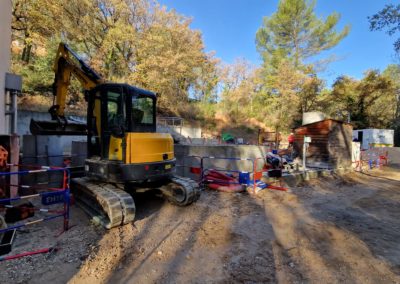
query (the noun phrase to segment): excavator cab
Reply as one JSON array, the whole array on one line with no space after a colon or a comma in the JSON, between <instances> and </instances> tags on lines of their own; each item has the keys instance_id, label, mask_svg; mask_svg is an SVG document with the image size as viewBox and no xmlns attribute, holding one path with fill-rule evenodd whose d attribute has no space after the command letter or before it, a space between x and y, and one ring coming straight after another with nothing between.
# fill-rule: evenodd
<instances>
[{"instance_id":1,"label":"excavator cab","mask_svg":"<svg viewBox=\"0 0 400 284\"><path fill-rule=\"evenodd\" d=\"M154 181L171 175L175 166L175 160L173 152L173 141L171 135L164 133L156 133L156 95L149 91L125 84L106 84L95 87L87 96L88 100L87 126L88 144L87 150L88 156L85 166L85 172L89 176L104 180L116 182L133 182Z\"/></svg>"},{"instance_id":2,"label":"excavator cab","mask_svg":"<svg viewBox=\"0 0 400 284\"><path fill-rule=\"evenodd\" d=\"M119 155L115 155L118 151L109 149L111 138L116 139L123 139L127 133L156 133L156 96L151 92L127 85L123 84L102 84L91 90L88 101L88 111L87 115L88 123L88 157L100 157L103 159L120 160Z\"/></svg>"}]
</instances>

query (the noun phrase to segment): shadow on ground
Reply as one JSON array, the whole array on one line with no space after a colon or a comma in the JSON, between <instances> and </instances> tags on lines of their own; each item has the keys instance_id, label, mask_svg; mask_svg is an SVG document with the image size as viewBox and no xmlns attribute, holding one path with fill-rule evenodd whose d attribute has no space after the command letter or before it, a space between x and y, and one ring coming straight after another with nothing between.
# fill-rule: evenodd
<instances>
[{"instance_id":1,"label":"shadow on ground","mask_svg":"<svg viewBox=\"0 0 400 284\"><path fill-rule=\"evenodd\" d=\"M68 247L73 251L74 242L86 243L86 237L90 237L89 250L73 256L74 263L65 262L70 256L57 260L58 268L43 270L51 263L44 259L43 267L36 262L28 264L40 269L29 278L20 278L36 283L63 279L72 283L208 283L223 282L244 283L302 283L306 282L323 283L355 282L366 283L399 283L400 249L398 243L400 235L399 185L400 175L398 171L380 173L373 171L366 175L352 173L343 177L332 177L314 180L288 192L274 191L263 191L256 197L246 194L231 194L204 190L199 201L188 207L176 207L150 193L136 195L137 217L135 223L107 231L95 229L82 221L66 235Z\"/></svg>"}]
</instances>

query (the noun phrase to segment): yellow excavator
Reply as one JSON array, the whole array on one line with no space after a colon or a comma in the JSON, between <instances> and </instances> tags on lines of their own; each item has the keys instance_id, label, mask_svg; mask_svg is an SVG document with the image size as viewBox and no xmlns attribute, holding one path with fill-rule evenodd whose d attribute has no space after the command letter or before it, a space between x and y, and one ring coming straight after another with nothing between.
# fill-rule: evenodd
<instances>
[{"instance_id":1,"label":"yellow excavator","mask_svg":"<svg viewBox=\"0 0 400 284\"><path fill-rule=\"evenodd\" d=\"M191 179L175 176L175 163L173 139L169 133L156 133L156 94L127 84L107 83L93 70L65 43L60 43L54 65L55 78L53 86L54 100L49 110L53 121L39 121L31 120L30 128L32 135L87 135L87 158L84 165L85 177L71 179L71 187L77 199L85 211L107 228L111 228L132 222L135 216L135 204L131 194L126 191L134 191L152 189L159 190L166 199L172 203L181 206L189 205L199 198L200 190L196 182ZM84 90L85 99L87 103L87 122L83 124L69 121L65 115L66 102L71 76L77 78Z\"/></svg>"}]
</instances>

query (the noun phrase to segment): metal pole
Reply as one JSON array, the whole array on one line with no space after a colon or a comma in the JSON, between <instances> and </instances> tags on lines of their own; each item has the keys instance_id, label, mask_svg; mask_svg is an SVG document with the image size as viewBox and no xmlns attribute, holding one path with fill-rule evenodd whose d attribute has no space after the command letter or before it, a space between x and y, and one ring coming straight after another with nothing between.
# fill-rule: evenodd
<instances>
[{"instance_id":1,"label":"metal pole","mask_svg":"<svg viewBox=\"0 0 400 284\"><path fill-rule=\"evenodd\" d=\"M303 171L306 171L306 155L308 143L304 141L306 141L306 136L304 136L303 147Z\"/></svg>"},{"instance_id":2,"label":"metal pole","mask_svg":"<svg viewBox=\"0 0 400 284\"><path fill-rule=\"evenodd\" d=\"M253 194L256 194L256 185L257 187L256 180L256 163L257 159L256 158L253 162Z\"/></svg>"},{"instance_id":3,"label":"metal pole","mask_svg":"<svg viewBox=\"0 0 400 284\"><path fill-rule=\"evenodd\" d=\"M13 133L17 133L18 129L17 128L18 110L17 103L17 92L14 92L12 97L13 113Z\"/></svg>"}]
</instances>

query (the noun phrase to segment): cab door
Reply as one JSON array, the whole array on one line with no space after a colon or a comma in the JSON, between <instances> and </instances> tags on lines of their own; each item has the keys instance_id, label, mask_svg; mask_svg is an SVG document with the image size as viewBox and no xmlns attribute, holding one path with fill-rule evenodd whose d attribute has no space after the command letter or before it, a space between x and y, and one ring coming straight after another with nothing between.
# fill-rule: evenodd
<instances>
[{"instance_id":1,"label":"cab door","mask_svg":"<svg viewBox=\"0 0 400 284\"><path fill-rule=\"evenodd\" d=\"M114 87L110 88L108 87L102 91L102 138L101 136L102 143L102 159L107 160L111 160L122 161L123 153L123 139L125 134L126 124L125 97L123 87Z\"/></svg>"}]
</instances>

